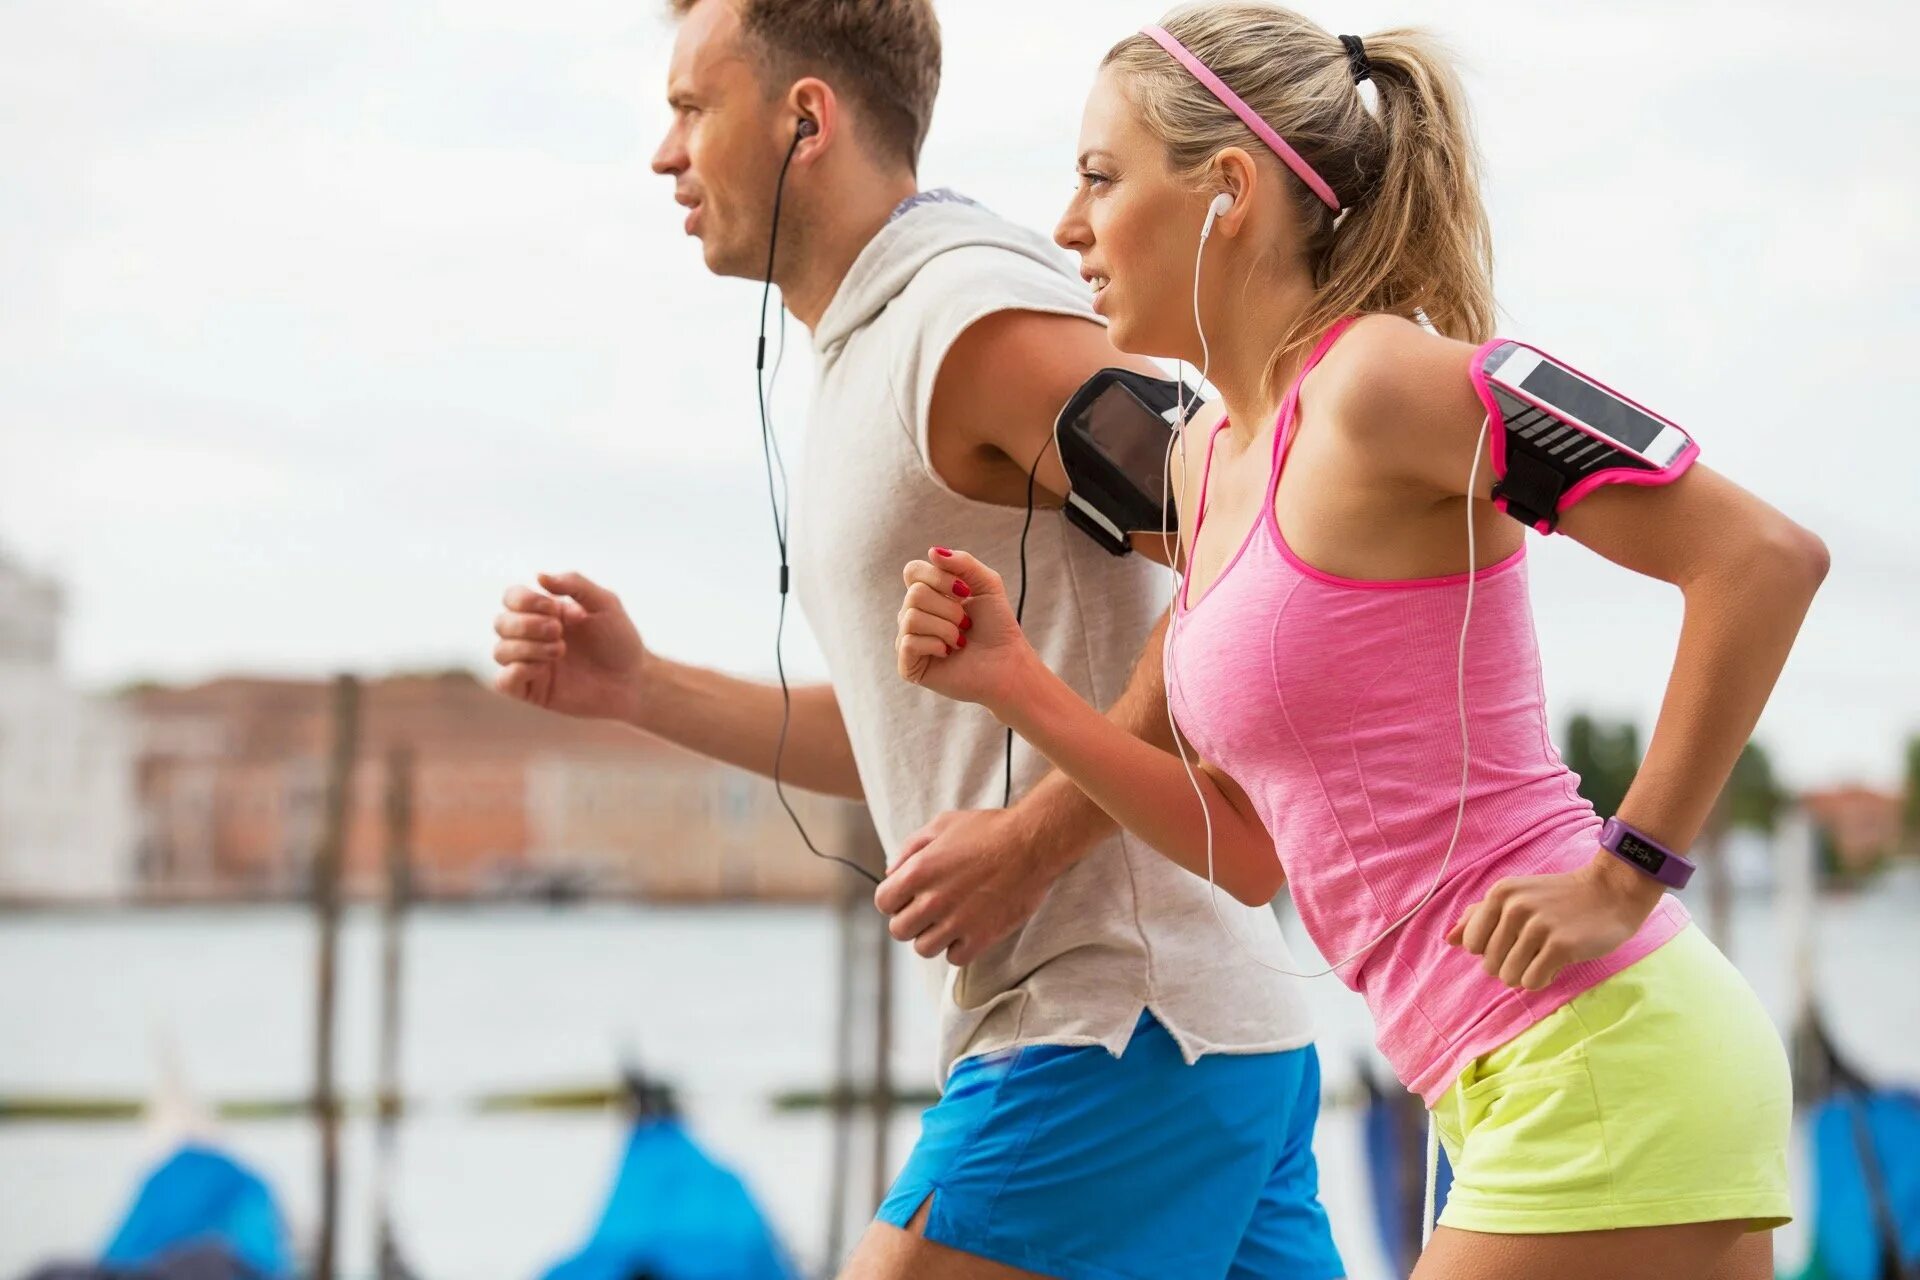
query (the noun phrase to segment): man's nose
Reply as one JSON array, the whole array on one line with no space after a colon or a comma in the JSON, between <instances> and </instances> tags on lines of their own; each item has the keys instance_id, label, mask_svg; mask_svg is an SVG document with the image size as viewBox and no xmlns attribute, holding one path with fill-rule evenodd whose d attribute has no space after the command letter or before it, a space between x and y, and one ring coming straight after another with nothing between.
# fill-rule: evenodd
<instances>
[{"instance_id":1,"label":"man's nose","mask_svg":"<svg viewBox=\"0 0 1920 1280\"><path fill-rule=\"evenodd\" d=\"M652 158L651 165L652 171L663 176L677 176L689 166L685 151L673 135L669 134L662 142Z\"/></svg>"}]
</instances>

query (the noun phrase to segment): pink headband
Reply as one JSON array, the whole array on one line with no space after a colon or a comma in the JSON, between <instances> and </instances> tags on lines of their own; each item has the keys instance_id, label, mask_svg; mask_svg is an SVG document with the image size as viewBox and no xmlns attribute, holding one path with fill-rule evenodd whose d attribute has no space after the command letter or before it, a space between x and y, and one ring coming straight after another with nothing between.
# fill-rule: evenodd
<instances>
[{"instance_id":1,"label":"pink headband","mask_svg":"<svg viewBox=\"0 0 1920 1280\"><path fill-rule=\"evenodd\" d=\"M1327 207L1337 212L1343 207L1331 188L1297 152L1220 78L1174 37L1160 26L1147 26L1141 30L1184 66L1196 79L1245 123Z\"/></svg>"}]
</instances>

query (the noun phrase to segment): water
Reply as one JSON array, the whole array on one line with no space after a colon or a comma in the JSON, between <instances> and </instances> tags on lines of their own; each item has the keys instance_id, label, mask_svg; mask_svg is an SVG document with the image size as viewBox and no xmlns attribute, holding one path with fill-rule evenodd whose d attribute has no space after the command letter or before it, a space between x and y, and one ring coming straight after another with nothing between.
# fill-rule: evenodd
<instances>
[{"instance_id":1,"label":"water","mask_svg":"<svg viewBox=\"0 0 1920 1280\"><path fill-rule=\"evenodd\" d=\"M812 1265L824 1255L828 1130L824 1115L774 1113L773 1091L824 1084L830 1071L833 923L823 908L440 908L415 915L409 936L403 1076L416 1105L402 1131L397 1210L405 1248L429 1279L498 1280L531 1276L583 1237L598 1211L623 1132L601 1113L473 1115L468 1104L483 1092L606 1082L623 1045L679 1086L699 1137L744 1175L792 1247ZM0 919L0 1092L145 1095L154 1083L156 1030L173 1040L194 1091L209 1097L295 1097L309 1081L313 932L306 916L286 908L21 915ZM0 1277L14 1277L40 1261L97 1250L156 1150L142 1123L0 1125ZM1920 1080L1920 942L1911 925L1920 890L1911 884L1821 904L1818 917L1819 990L1845 1047L1873 1074ZM1324 1193L1354 1280L1384 1277L1367 1221L1353 1112L1329 1108L1318 1135ZM309 1122L289 1119L224 1124L223 1139L274 1182L299 1230L315 1221L317 1146ZM338 1065L348 1093L364 1094L373 1074L377 948L373 916L354 913L344 929ZM1740 901L1731 952L1779 1018L1790 1000L1774 911L1763 899ZM1310 982L1330 1087L1337 1089L1370 1049L1365 1008L1333 980ZM344 1275L370 1271L370 1127L349 1123L344 1144ZM925 987L905 963L898 968L895 1073L903 1083L929 1082L935 1043ZM902 1159L918 1126L909 1114L894 1127L891 1157ZM1798 1223L1780 1236L1783 1264L1804 1249Z\"/></svg>"}]
</instances>

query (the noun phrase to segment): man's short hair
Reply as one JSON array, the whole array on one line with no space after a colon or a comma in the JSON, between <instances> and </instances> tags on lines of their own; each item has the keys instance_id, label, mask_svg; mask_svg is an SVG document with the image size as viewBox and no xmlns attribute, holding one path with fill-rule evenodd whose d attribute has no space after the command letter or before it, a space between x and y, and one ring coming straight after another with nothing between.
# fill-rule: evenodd
<instances>
[{"instance_id":1,"label":"man's short hair","mask_svg":"<svg viewBox=\"0 0 1920 1280\"><path fill-rule=\"evenodd\" d=\"M817 76L854 101L873 146L880 156L914 171L929 127L941 71L940 28L930 0L707 0L734 5L754 55L777 88L804 76ZM703 0L667 0L675 17L683 17Z\"/></svg>"}]
</instances>

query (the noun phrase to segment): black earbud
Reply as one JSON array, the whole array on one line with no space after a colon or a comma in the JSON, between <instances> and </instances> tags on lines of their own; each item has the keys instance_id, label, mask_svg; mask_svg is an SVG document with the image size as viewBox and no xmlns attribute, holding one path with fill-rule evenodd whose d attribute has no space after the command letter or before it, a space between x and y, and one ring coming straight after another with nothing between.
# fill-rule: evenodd
<instances>
[{"instance_id":1,"label":"black earbud","mask_svg":"<svg viewBox=\"0 0 1920 1280\"><path fill-rule=\"evenodd\" d=\"M796 130L796 139L802 139L816 136L818 132L818 126L816 122L810 119L803 118L798 123Z\"/></svg>"}]
</instances>

